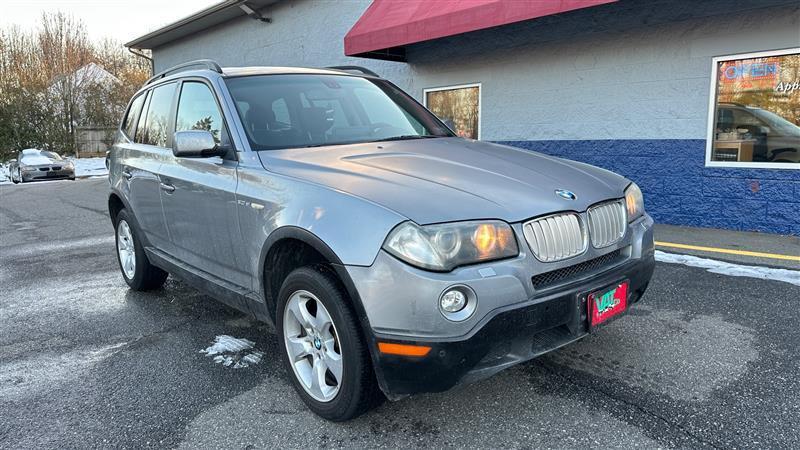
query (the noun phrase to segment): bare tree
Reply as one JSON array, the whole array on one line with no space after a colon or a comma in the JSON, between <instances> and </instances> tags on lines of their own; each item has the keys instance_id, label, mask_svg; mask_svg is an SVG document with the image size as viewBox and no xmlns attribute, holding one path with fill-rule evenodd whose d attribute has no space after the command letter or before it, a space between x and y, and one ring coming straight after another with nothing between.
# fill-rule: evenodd
<instances>
[{"instance_id":1,"label":"bare tree","mask_svg":"<svg viewBox=\"0 0 800 450\"><path fill-rule=\"evenodd\" d=\"M15 26L0 30L0 160L17 150L27 147L41 147L63 152L73 150L75 127L80 126L114 126L118 121L131 95L151 73L148 61L127 52L117 41L105 40L95 43L89 40L84 24L70 16L58 12L43 14L38 29L27 32Z\"/></svg>"}]
</instances>

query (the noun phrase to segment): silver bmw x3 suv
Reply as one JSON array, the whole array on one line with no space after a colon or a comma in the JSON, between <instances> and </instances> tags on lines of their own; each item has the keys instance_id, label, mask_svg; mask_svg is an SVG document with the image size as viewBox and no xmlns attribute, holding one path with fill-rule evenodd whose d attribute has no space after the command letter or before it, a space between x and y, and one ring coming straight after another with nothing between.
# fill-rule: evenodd
<instances>
[{"instance_id":1,"label":"silver bmw x3 suv","mask_svg":"<svg viewBox=\"0 0 800 450\"><path fill-rule=\"evenodd\" d=\"M643 294L654 271L653 220L645 213L641 191L634 183L609 171L520 149L456 137L444 123L393 84L364 69L349 67L318 69L271 67L221 68L211 60L183 64L153 77L131 100L110 155L109 212L115 228L119 265L125 281L134 290L158 289L170 273L231 306L275 325L288 374L304 402L319 416L338 421L354 418L385 397L394 400L416 393L440 391L485 377L589 335L595 328L625 313Z\"/></svg>"}]
</instances>

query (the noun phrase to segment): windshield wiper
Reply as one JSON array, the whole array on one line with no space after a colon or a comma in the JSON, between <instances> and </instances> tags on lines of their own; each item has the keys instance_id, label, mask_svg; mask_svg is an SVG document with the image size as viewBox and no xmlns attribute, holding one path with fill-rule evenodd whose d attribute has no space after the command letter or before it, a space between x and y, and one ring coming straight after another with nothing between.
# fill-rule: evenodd
<instances>
[{"instance_id":1,"label":"windshield wiper","mask_svg":"<svg viewBox=\"0 0 800 450\"><path fill-rule=\"evenodd\" d=\"M442 136L434 135L401 135L399 136L394 136L386 138L380 139L375 140L374 142L396 141L399 140L423 139L434 138L438 138Z\"/></svg>"}]
</instances>

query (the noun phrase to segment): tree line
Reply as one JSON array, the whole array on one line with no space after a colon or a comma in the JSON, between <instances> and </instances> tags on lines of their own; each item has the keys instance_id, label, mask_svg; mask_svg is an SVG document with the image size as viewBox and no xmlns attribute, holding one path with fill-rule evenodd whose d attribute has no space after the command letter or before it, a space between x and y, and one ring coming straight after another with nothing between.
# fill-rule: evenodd
<instances>
[{"instance_id":1,"label":"tree line","mask_svg":"<svg viewBox=\"0 0 800 450\"><path fill-rule=\"evenodd\" d=\"M108 39L96 42L89 39L85 26L81 21L62 13L43 13L36 29L25 31L14 25L0 30L0 162L7 159L23 148L41 148L67 154L74 152L76 127L113 127L117 125L131 96L151 74L150 61L127 51L120 43Z\"/></svg>"}]
</instances>

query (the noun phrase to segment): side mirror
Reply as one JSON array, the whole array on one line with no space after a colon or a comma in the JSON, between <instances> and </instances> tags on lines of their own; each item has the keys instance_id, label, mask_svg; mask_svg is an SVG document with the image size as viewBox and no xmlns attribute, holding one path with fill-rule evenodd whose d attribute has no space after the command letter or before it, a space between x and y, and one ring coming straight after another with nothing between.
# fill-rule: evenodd
<instances>
[{"instance_id":1,"label":"side mirror","mask_svg":"<svg viewBox=\"0 0 800 450\"><path fill-rule=\"evenodd\" d=\"M17 160L16 159L12 159L8 161L8 163L9 165L17 163Z\"/></svg>"},{"instance_id":2,"label":"side mirror","mask_svg":"<svg viewBox=\"0 0 800 450\"><path fill-rule=\"evenodd\" d=\"M187 130L185 131L178 131L174 133L173 146L173 154L177 157L205 157L220 156L224 154L225 150L220 148L217 144L212 133L208 131L198 130Z\"/></svg>"}]
</instances>

